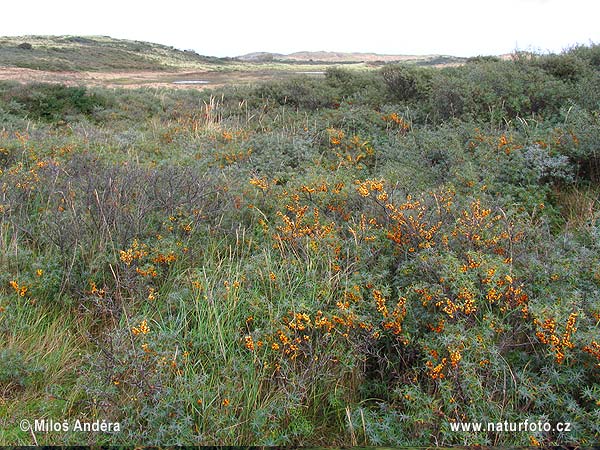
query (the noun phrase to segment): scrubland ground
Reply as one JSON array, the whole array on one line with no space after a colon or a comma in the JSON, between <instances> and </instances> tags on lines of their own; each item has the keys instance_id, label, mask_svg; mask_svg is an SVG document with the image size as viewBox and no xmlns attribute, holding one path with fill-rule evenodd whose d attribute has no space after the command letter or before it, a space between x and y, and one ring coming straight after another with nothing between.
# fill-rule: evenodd
<instances>
[{"instance_id":1,"label":"scrubland ground","mask_svg":"<svg viewBox=\"0 0 600 450\"><path fill-rule=\"evenodd\" d=\"M31 445L35 436L20 429L21 420L45 419L120 422L119 433L34 432L38 444L147 444L441 446L468 444L514 446L597 443L600 430L600 218L599 214L600 46L574 48L559 55L516 54L511 62L479 57L460 67L440 69L390 65L368 72L331 68L320 78L303 77L217 90L113 89L45 84L0 83L0 111L0 444ZM570 431L455 432L452 423L524 422L571 423Z\"/></svg>"}]
</instances>

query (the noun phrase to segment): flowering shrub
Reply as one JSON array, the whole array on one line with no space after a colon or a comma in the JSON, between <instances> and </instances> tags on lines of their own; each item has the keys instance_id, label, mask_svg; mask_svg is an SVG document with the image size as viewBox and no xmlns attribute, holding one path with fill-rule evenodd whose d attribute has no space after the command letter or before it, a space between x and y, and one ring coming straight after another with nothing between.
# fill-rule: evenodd
<instances>
[{"instance_id":1,"label":"flowering shrub","mask_svg":"<svg viewBox=\"0 0 600 450\"><path fill-rule=\"evenodd\" d=\"M16 87L0 85L0 116L8 118L0 136L0 300L0 386L4 389L7 430L0 430L0 442L29 446L33 437L17 428L23 416L120 421L122 433L38 434L39 444L82 445L220 445L451 446L592 445L598 436L598 409L600 256L596 147L597 113L594 109L595 51L574 50L567 60L475 60L463 67L435 70L391 66L364 74L332 69L324 77L229 89L220 94L176 91L154 96L145 91L103 92L108 100L75 119L70 105L58 115L24 121L31 106ZM571 423L571 432L550 431L457 433L451 427L467 422L526 422ZM47 94L54 89L33 87L27 98Z\"/></svg>"}]
</instances>

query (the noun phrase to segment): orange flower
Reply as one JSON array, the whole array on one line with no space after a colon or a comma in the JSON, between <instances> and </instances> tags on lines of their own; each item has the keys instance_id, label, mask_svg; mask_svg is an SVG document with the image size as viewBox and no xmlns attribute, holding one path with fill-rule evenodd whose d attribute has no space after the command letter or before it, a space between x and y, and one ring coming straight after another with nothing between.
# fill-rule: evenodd
<instances>
[{"instance_id":1,"label":"orange flower","mask_svg":"<svg viewBox=\"0 0 600 450\"><path fill-rule=\"evenodd\" d=\"M15 292L21 297L25 297L26 294L28 290L28 287L24 285L19 285L17 281L13 280L8 284L15 290Z\"/></svg>"},{"instance_id":2,"label":"orange flower","mask_svg":"<svg viewBox=\"0 0 600 450\"><path fill-rule=\"evenodd\" d=\"M250 184L251 184L264 191L266 191L269 187L269 183L266 177L258 178L259 177L254 177L250 180Z\"/></svg>"},{"instance_id":3,"label":"orange flower","mask_svg":"<svg viewBox=\"0 0 600 450\"><path fill-rule=\"evenodd\" d=\"M462 356L458 350L452 350L454 351L450 351L450 358L452 367L455 368L459 365L458 364L462 358Z\"/></svg>"},{"instance_id":4,"label":"orange flower","mask_svg":"<svg viewBox=\"0 0 600 450\"><path fill-rule=\"evenodd\" d=\"M146 320L143 320L138 327L134 327L133 326L132 331L134 335L143 334L148 334L150 331Z\"/></svg>"},{"instance_id":5,"label":"orange flower","mask_svg":"<svg viewBox=\"0 0 600 450\"><path fill-rule=\"evenodd\" d=\"M253 351L255 350L255 347L254 342L252 336L248 335L244 337L245 346L248 350Z\"/></svg>"},{"instance_id":6,"label":"orange flower","mask_svg":"<svg viewBox=\"0 0 600 450\"><path fill-rule=\"evenodd\" d=\"M372 292L374 300L375 300L377 311L381 313L384 318L388 318L388 312L386 304L386 300L384 296L382 295L381 291L374 289Z\"/></svg>"}]
</instances>

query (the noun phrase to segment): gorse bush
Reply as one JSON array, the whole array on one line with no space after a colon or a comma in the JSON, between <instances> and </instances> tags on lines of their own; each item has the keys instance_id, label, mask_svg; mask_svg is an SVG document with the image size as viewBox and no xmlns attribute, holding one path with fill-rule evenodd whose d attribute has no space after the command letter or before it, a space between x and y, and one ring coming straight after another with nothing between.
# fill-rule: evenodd
<instances>
[{"instance_id":1,"label":"gorse bush","mask_svg":"<svg viewBox=\"0 0 600 450\"><path fill-rule=\"evenodd\" d=\"M480 57L460 67L437 69L397 65L361 72L330 68L324 77L300 78L214 91L109 91L59 86L2 84L0 149L0 393L11 400L0 404L6 422L0 443L31 445L32 435L19 429L19 420L43 417L120 422L119 433L36 433L39 445L186 445L493 446L592 445L598 441L600 251L599 229L597 47L576 47L560 55L516 55L512 62ZM511 433L486 428L504 422L550 423L550 428ZM481 422L486 431L456 432L454 426ZM570 424L569 432L551 428L559 422Z\"/></svg>"}]
</instances>

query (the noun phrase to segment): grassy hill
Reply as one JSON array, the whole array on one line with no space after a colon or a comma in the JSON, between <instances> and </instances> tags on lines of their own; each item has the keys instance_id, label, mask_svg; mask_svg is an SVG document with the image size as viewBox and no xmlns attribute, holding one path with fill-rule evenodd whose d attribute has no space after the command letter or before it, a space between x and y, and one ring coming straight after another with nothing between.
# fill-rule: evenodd
<instances>
[{"instance_id":1,"label":"grassy hill","mask_svg":"<svg viewBox=\"0 0 600 450\"><path fill-rule=\"evenodd\" d=\"M247 60L202 56L191 50L180 50L164 45L139 41L116 39L105 36L20 36L16 37L0 37L0 80L9 80L21 83L48 83L57 84L114 87L171 87L201 89L206 87L200 84L190 85L180 84L176 86L172 83L190 80L203 80L212 87L285 78L309 71L324 72L332 63L321 63L297 61L267 61L263 59ZM352 67L361 70L372 69L363 63L353 63Z\"/></svg>"},{"instance_id":2,"label":"grassy hill","mask_svg":"<svg viewBox=\"0 0 600 450\"><path fill-rule=\"evenodd\" d=\"M372 71L385 64L396 62L419 65L441 66L461 64L465 61L460 58L441 56L400 56L359 53L299 52L287 55L262 52L253 53L234 58L220 58L200 55L191 50L181 50L155 43L110 38L106 36L20 36L16 37L0 37L0 80L9 80L21 83L34 83L38 82L76 86L129 87L167 87L185 89L204 89L208 87L254 83L270 80L279 80L309 75L313 77L320 77L331 67L341 66L358 71ZM202 84L190 84L194 82L200 80Z\"/></svg>"},{"instance_id":3,"label":"grassy hill","mask_svg":"<svg viewBox=\"0 0 600 450\"><path fill-rule=\"evenodd\" d=\"M0 37L0 66L17 67L53 71L98 71L121 70L152 70L199 69L214 63L225 63L224 59L202 56L192 51L183 51L164 45L139 41L116 39L105 36L21 36L17 37Z\"/></svg>"},{"instance_id":4,"label":"grassy hill","mask_svg":"<svg viewBox=\"0 0 600 450\"><path fill-rule=\"evenodd\" d=\"M464 63L465 58L441 55L395 55L358 52L304 51L287 54L283 54L264 52L255 52L239 56L236 58L243 61L250 61L254 62L263 61L310 62L321 63L325 62L330 63L395 63L399 62L408 63L413 63L418 65L447 64L453 63L458 64Z\"/></svg>"},{"instance_id":5,"label":"grassy hill","mask_svg":"<svg viewBox=\"0 0 600 450\"><path fill-rule=\"evenodd\" d=\"M397 62L425 65L463 64L466 59L451 56L433 55L381 55L373 53L313 52L298 52L285 55L276 53L260 52L251 53L234 58L220 58L200 55L191 50L182 50L159 44L132 40L116 39L106 36L20 36L16 37L0 37L0 67L23 68L48 71L96 71L100 72L115 71L151 71L212 70L217 69L221 71L242 70L264 70L266 63L279 70L300 70L302 65L319 66L335 64L354 65L359 67Z\"/></svg>"}]
</instances>

